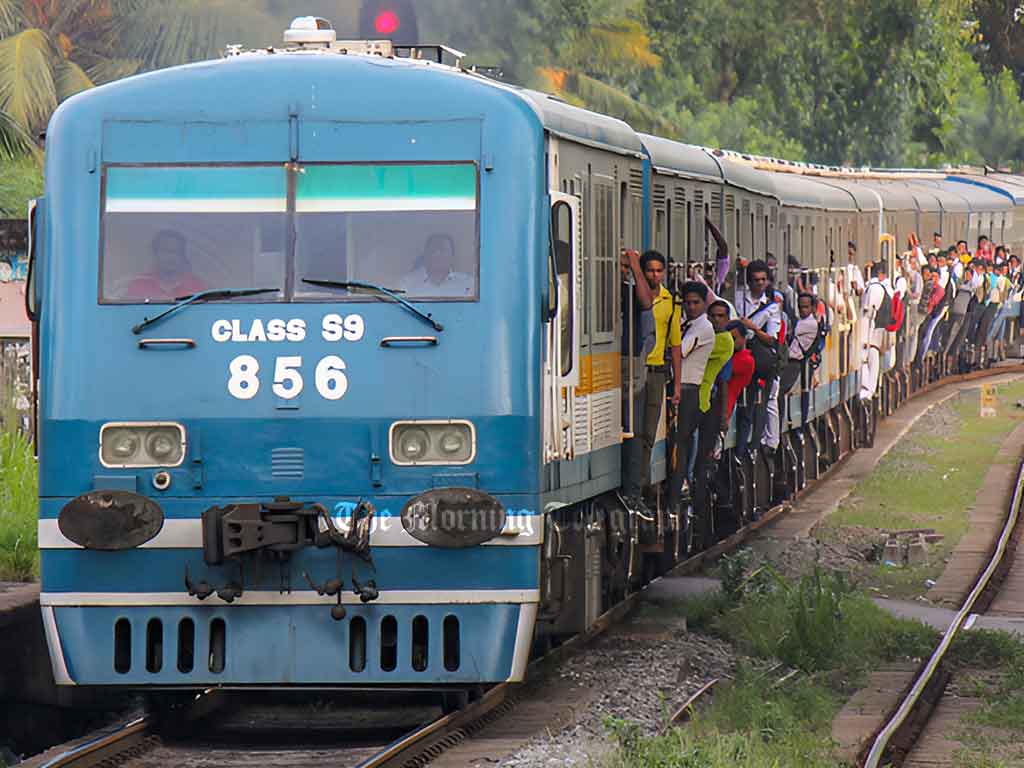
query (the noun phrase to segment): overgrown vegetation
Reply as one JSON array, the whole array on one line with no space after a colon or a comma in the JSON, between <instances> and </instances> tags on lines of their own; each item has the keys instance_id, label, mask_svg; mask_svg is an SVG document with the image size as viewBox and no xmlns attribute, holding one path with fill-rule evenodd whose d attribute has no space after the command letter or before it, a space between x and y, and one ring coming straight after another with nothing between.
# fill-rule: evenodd
<instances>
[{"instance_id":1,"label":"overgrown vegetation","mask_svg":"<svg viewBox=\"0 0 1024 768\"><path fill-rule=\"evenodd\" d=\"M968 528L969 513L989 468L998 461L997 455L1005 438L1024 420L1024 411L1015 404L1024 397L1024 382L999 386L997 418L980 418L980 390L969 390L947 405L940 406L920 420L869 476L860 481L850 496L814 533L824 543L844 540L843 529L850 527L895 531L932 528L944 538L930 545L927 562L916 567L892 568L881 562L866 574L859 574L865 586L873 586L891 596L912 597L926 593L928 580L938 580L945 568L945 561ZM900 490L897 498L892 493L897 486Z\"/></svg>"},{"instance_id":2,"label":"overgrown vegetation","mask_svg":"<svg viewBox=\"0 0 1024 768\"><path fill-rule=\"evenodd\" d=\"M1024 761L1024 751L1021 747L1021 736L1024 732L1024 644L1019 637L1004 632L974 631L961 638L954 648L954 656L961 673L954 678L965 695L980 698L983 702L980 710L961 717L961 727L954 737L964 745L956 754L956 765L961 768L1000 768L1004 766L1019 765Z\"/></svg>"},{"instance_id":3,"label":"overgrown vegetation","mask_svg":"<svg viewBox=\"0 0 1024 768\"><path fill-rule=\"evenodd\" d=\"M0 160L0 217L9 218L22 218L26 216L28 201L41 195L43 191L43 178L41 164L35 156L26 156L11 160Z\"/></svg>"},{"instance_id":4,"label":"overgrown vegetation","mask_svg":"<svg viewBox=\"0 0 1024 768\"><path fill-rule=\"evenodd\" d=\"M10 394L0 391L0 503L0 581L27 581L38 577L37 521L38 490L36 462L29 437L21 430L21 419Z\"/></svg>"},{"instance_id":5,"label":"overgrown vegetation","mask_svg":"<svg viewBox=\"0 0 1024 768\"><path fill-rule=\"evenodd\" d=\"M890 661L920 658L931 652L939 635L924 624L897 619L882 611L864 595L852 589L845 577L818 568L795 582L787 582L768 565L751 570L752 557L743 551L723 559L723 591L685 601L675 608L684 612L691 627L699 626L732 642L740 652L761 662L741 667L733 681L716 692L711 707L695 713L691 723L651 738L626 721L610 721L607 726L616 746L606 765L633 768L698 768L782 766L830 767L840 765L831 742L831 721L846 696L864 682L866 672ZM993 655L998 647L993 642L964 650L975 655ZM768 666L767 661L781 662L782 668Z\"/></svg>"},{"instance_id":6,"label":"overgrown vegetation","mask_svg":"<svg viewBox=\"0 0 1024 768\"><path fill-rule=\"evenodd\" d=\"M733 682L715 695L715 705L684 728L676 728L656 738L645 738L635 726L623 721L610 721L607 726L618 748L605 762L607 768L736 768L775 766L816 768L836 765L831 755L829 726L838 701L826 688L805 678L779 689L771 689L772 679L749 668L742 668Z\"/></svg>"}]
</instances>

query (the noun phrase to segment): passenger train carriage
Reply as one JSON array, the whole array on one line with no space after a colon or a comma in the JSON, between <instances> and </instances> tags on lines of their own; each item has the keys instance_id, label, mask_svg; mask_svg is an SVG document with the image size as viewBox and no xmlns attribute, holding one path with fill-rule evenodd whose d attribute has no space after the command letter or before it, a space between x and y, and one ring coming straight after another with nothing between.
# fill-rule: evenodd
<instances>
[{"instance_id":1,"label":"passenger train carriage","mask_svg":"<svg viewBox=\"0 0 1024 768\"><path fill-rule=\"evenodd\" d=\"M581 630L646 579L687 555L691 519L717 511L666 509L661 492L652 520L625 508L619 494L622 438L640 427L623 418L621 396L636 386L621 374L620 249L656 247L670 257L675 278L711 258L703 217L717 221L735 256L758 257L791 255L816 274L821 296L839 289L847 239L861 243L860 259L891 258L910 232L941 231L947 242L986 234L1020 248L1024 232L1014 216L1024 185L1017 177L923 172L876 174L810 167L698 148L636 133L627 124L430 59L427 50L334 41L321 24L298 19L287 46L132 77L73 97L56 111L47 134L46 195L33 205L29 302L37 331L42 609L56 681L61 685L190 688L205 686L459 686L522 678L531 648ZM855 415L859 360L850 348L856 317L833 324L825 362L803 409L795 394L783 453L730 464L733 516L744 518L775 501L777 476L798 488L861 440ZM891 355L879 402L891 410L913 385ZM664 414L651 477L664 485L671 420Z\"/></svg>"}]
</instances>

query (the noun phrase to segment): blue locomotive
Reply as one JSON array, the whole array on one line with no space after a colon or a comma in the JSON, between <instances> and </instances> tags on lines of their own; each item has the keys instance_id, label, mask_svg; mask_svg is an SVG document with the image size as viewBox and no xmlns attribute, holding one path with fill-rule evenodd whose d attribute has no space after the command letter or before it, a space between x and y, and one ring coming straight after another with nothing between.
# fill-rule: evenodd
<instances>
[{"instance_id":1,"label":"blue locomotive","mask_svg":"<svg viewBox=\"0 0 1024 768\"><path fill-rule=\"evenodd\" d=\"M705 150L638 134L624 123L442 63L450 51L338 42L325 23L305 19L292 26L283 49L229 52L226 58L132 77L76 96L57 109L47 134L46 193L33 207L29 303L37 326L42 610L56 681L63 685L183 688L206 686L458 686L521 679L534 644L585 629L650 575L687 556L691 511L668 508L659 494L653 520L626 508L619 494L622 440L633 428L620 396L635 385L622 368L619 250L657 246L679 270L707 260L706 216L745 254L792 253L827 286L840 266L829 255L848 239L877 244L891 257L891 238L931 227L957 237L997 230L1005 243L1023 239L1013 220L1015 182L924 173L872 178ZM793 397L784 452L735 461L737 516L773 503L773 477L786 474L797 488L855 444L856 367L844 352L850 328L836 321L814 390ZM893 408L910 386L892 355L881 407ZM668 458L663 422L650 470L660 484Z\"/></svg>"}]
</instances>

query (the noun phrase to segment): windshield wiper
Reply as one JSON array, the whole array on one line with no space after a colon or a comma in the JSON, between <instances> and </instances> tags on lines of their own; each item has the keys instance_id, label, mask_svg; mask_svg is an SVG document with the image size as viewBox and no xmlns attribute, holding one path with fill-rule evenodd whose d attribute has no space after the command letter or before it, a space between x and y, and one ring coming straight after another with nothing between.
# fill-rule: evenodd
<instances>
[{"instance_id":1,"label":"windshield wiper","mask_svg":"<svg viewBox=\"0 0 1024 768\"><path fill-rule=\"evenodd\" d=\"M443 332L444 328L442 324L433 319L432 315L422 311L400 296L396 290L382 287L374 284L357 281L341 281L304 279L303 282L314 286L341 289L361 289L375 292L389 297L439 332Z\"/></svg>"},{"instance_id":2,"label":"windshield wiper","mask_svg":"<svg viewBox=\"0 0 1024 768\"><path fill-rule=\"evenodd\" d=\"M161 313L150 318L146 318L132 328L132 332L137 335L147 328L190 305L212 300L249 296L278 292L279 288L254 288L250 289L213 289L174 299L176 303Z\"/></svg>"}]
</instances>

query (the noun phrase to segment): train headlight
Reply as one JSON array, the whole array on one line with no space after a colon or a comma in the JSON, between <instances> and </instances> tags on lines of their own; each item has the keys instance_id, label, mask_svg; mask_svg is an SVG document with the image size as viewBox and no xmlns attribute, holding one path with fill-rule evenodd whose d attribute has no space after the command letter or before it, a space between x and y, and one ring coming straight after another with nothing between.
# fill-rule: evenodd
<instances>
[{"instance_id":1,"label":"train headlight","mask_svg":"<svg viewBox=\"0 0 1024 768\"><path fill-rule=\"evenodd\" d=\"M115 468L175 467L181 465L184 459L186 443L185 429L182 425L174 423L107 423L100 429L100 461L104 467Z\"/></svg>"},{"instance_id":2,"label":"train headlight","mask_svg":"<svg viewBox=\"0 0 1024 768\"><path fill-rule=\"evenodd\" d=\"M116 429L107 434L104 443L108 449L105 453L109 460L124 463L129 463L138 456L142 443L140 436L128 429Z\"/></svg>"},{"instance_id":3,"label":"train headlight","mask_svg":"<svg viewBox=\"0 0 1024 768\"><path fill-rule=\"evenodd\" d=\"M389 442L391 459L394 464L402 466L427 465L458 465L471 463L475 458L475 431L471 422L450 420L446 421L419 421L397 422L391 426Z\"/></svg>"},{"instance_id":4,"label":"train headlight","mask_svg":"<svg viewBox=\"0 0 1024 768\"><path fill-rule=\"evenodd\" d=\"M398 454L404 462L414 463L426 459L430 448L430 442L428 434L424 430L416 428L403 430L398 442Z\"/></svg>"},{"instance_id":5,"label":"train headlight","mask_svg":"<svg viewBox=\"0 0 1024 768\"><path fill-rule=\"evenodd\" d=\"M464 431L456 428L446 430L441 435L439 441L439 447L442 454L447 457L463 457L467 452L467 436Z\"/></svg>"}]
</instances>

